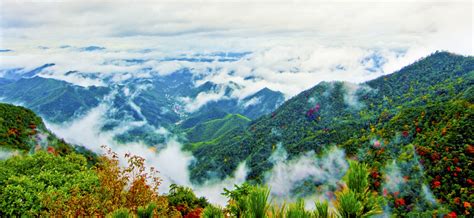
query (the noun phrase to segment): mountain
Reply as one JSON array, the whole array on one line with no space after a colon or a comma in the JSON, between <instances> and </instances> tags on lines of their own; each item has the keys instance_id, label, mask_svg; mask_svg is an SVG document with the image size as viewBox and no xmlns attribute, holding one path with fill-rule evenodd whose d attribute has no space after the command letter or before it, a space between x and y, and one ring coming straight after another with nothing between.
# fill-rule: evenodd
<instances>
[{"instance_id":1,"label":"mountain","mask_svg":"<svg viewBox=\"0 0 474 218\"><path fill-rule=\"evenodd\" d=\"M432 163L431 156L423 156L418 151L427 145L429 152L437 160L450 160L464 151L471 152L453 162L443 161L453 171L457 165L459 171L454 181L449 179L438 189L434 191L436 197L442 201L453 201L456 197L467 202L472 202L472 191L465 194L448 194L457 189L461 193L472 185L472 179L466 182L473 174L472 135L473 131L472 120L473 112L474 58L461 56L445 52L437 52L394 73L360 84L353 84L341 82L323 82L287 101L275 111L251 122L247 129L236 129L215 140L202 143L193 151L196 161L191 167L191 178L199 183L216 176L223 178L235 171L238 164L245 160L250 171L248 179L261 182L265 180L264 173L273 167L271 157L280 143L286 151L290 160L308 151L314 151L317 155L333 145L344 148L347 157L367 162L375 172L372 188L381 192L382 175L389 176L391 163L405 175L413 177L408 182L416 183L401 194L407 200L406 205L421 208L420 204L427 204L427 200L419 200L419 196L429 195L420 192L428 187L438 188L437 181L444 179L434 176L441 170ZM450 207L462 212L462 205L452 203ZM424 167L428 173L419 170ZM420 165L419 160L424 160L424 164ZM436 146L443 143L443 147ZM399 210L408 210L404 207Z\"/></svg>"},{"instance_id":2,"label":"mountain","mask_svg":"<svg viewBox=\"0 0 474 218\"><path fill-rule=\"evenodd\" d=\"M0 96L3 96L2 101L6 102L19 103L24 106L31 109L47 119L54 122L63 122L84 114L89 109L98 105L101 98L103 98L110 90L103 87L93 87L87 88L76 86L66 82L58 80L39 77L34 77L32 78L22 78L14 82L0 85Z\"/></svg>"},{"instance_id":3,"label":"mountain","mask_svg":"<svg viewBox=\"0 0 474 218\"><path fill-rule=\"evenodd\" d=\"M16 68L10 69L0 70L0 74L3 79L14 81L18 80L22 78L29 78L33 77L37 74L50 67L54 66L56 65L52 63L48 63L31 70L26 70L23 68Z\"/></svg>"},{"instance_id":4,"label":"mountain","mask_svg":"<svg viewBox=\"0 0 474 218\"><path fill-rule=\"evenodd\" d=\"M284 100L283 93L265 88L243 99L239 99L234 93L239 92L240 87L236 83L220 84L209 82L198 85L197 81L203 77L195 74L186 68L167 75L156 75L145 78L132 78L116 83L112 77L105 77L101 86L86 86L76 85L63 80L42 77L42 70L55 64L46 64L25 73L23 68L5 70L0 73L0 98L3 102L19 104L31 109L40 115L49 122L56 123L65 123L84 116L91 111L100 106L106 108L101 117L101 124L100 131L113 131L132 123L136 124L124 132L120 130L114 137L118 142L124 143L142 141L151 146L164 142L165 137L156 131L156 129L164 128L174 133L179 133L201 123L216 119L224 118L227 114L241 114L252 119L257 118L276 109ZM97 79L100 74L72 71L68 71L63 75L68 78L91 79ZM230 58L234 56L239 54L231 54ZM46 77L52 76L46 73Z\"/></svg>"},{"instance_id":5,"label":"mountain","mask_svg":"<svg viewBox=\"0 0 474 218\"><path fill-rule=\"evenodd\" d=\"M197 148L203 144L210 143L207 141L212 141L219 138L236 129L244 129L248 124L252 120L248 118L239 114L229 114L223 118L213 120L201 123L191 128L186 130L186 137L191 144L188 146L193 150ZM199 143L192 143L194 142L201 142Z\"/></svg>"},{"instance_id":6,"label":"mountain","mask_svg":"<svg viewBox=\"0 0 474 218\"><path fill-rule=\"evenodd\" d=\"M192 180L196 183L204 183L210 179L225 178L235 172L238 165L244 161L249 170L247 177L249 183L268 183L267 173L276 165L275 157L282 154L286 159L284 164L293 163L303 157L316 159L332 153L343 154L345 158L367 164L370 191L383 196L387 211L396 216L407 216L423 212L472 214L474 162L474 65L474 57L466 57L444 52L437 52L394 73L360 84L341 82L322 82L283 103L282 94L265 88L243 99L234 98L233 93L239 90L239 85L232 83L225 85L208 82L196 86L194 75L185 70L174 74L146 79L132 79L123 84L109 84L105 87L82 87L58 80L42 78L38 76L13 80L5 79L0 86L0 94L7 101L23 102L36 110L42 111L40 115L58 120L67 120L84 114L98 107L104 107L104 121L101 131L111 131L133 121L137 126L115 136L116 140L123 143L139 140L151 145L164 141L162 136L154 134L158 127L164 126L184 136L185 148L191 151L195 158L190 167ZM53 154L84 153L92 162L94 155L83 148L67 144L46 129L42 120L31 109L0 103L0 139L1 155L18 151L25 153L44 149ZM308 196L315 192L327 190L321 182L302 177L289 192L296 196ZM183 101L197 104L200 95L220 97L196 108L190 108ZM15 181L9 179L14 173L16 158L8 161L8 176L1 181ZM340 169L327 167L322 160L318 167L336 171ZM49 158L40 152L31 160ZM56 156L59 162L67 164L71 161L66 157L65 161ZM22 169L28 163L22 160Z\"/></svg>"},{"instance_id":7,"label":"mountain","mask_svg":"<svg viewBox=\"0 0 474 218\"><path fill-rule=\"evenodd\" d=\"M33 153L39 150L46 150L51 153L62 155L73 153L80 153L87 157L91 161L95 159L95 154L80 146L71 145L62 140L57 137L46 128L41 118L32 111L23 107L0 103L0 152L11 154L16 153Z\"/></svg>"}]
</instances>

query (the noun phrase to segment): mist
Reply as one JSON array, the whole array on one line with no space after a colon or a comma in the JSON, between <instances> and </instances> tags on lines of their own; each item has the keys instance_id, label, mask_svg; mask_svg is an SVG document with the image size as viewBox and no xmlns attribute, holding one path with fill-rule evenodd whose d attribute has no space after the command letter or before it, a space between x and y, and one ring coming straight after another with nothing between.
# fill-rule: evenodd
<instances>
[{"instance_id":1,"label":"mist","mask_svg":"<svg viewBox=\"0 0 474 218\"><path fill-rule=\"evenodd\" d=\"M113 112L111 105L104 100L100 105L92 109L85 115L77 118L72 121L61 124L57 124L45 122L46 126L59 137L71 143L83 146L99 154L104 152L101 148L102 144L108 146L122 158L128 153L145 158L145 163L147 167L153 166L159 171L159 175L162 181L159 191L161 193L167 193L171 184L181 185L191 187L198 196L205 196L212 203L222 205L226 205L226 199L221 194L224 188L231 188L236 184L240 184L244 182L248 171L245 163L241 163L235 171L234 176L221 180L215 180L209 181L202 185L196 185L191 182L188 166L195 159L190 152L182 151L182 145L179 141L176 136L170 135L169 131L162 127L155 130L155 134L161 134L166 139L164 143L153 146L147 146L144 142L120 143L113 139L115 135L123 133L134 127L139 126L146 125L146 121L123 122L117 127L110 131L101 131L101 127L107 120L107 114ZM127 164L121 158L121 164Z\"/></svg>"},{"instance_id":2,"label":"mist","mask_svg":"<svg viewBox=\"0 0 474 218\"><path fill-rule=\"evenodd\" d=\"M109 118L111 113L115 113L111 100L118 92L114 91L100 104L82 116L68 122L60 124L45 122L47 127L59 137L71 143L83 146L99 154L103 153L101 146L105 145L109 147L121 157L128 153L146 158L145 164L149 167L154 166L159 172L159 176L163 179L159 191L161 193L167 193L171 184L181 185L191 187L197 195L206 197L212 203L225 206L227 199L221 194L224 188L231 189L235 186L245 182L248 170L245 162L240 163L232 175L222 180L216 178L199 185L191 183L189 166L195 159L191 152L183 150L179 138L163 127L152 129L153 133L161 135L166 139L163 143L150 146L141 141L126 143L117 142L114 137L136 127L147 125L146 118L142 121L121 121L119 125L110 131L102 131L101 127ZM317 185L318 189L311 192L311 196L302 196L313 199L331 199L332 193L336 188L337 183L347 171L348 165L345 159L344 151L334 146L327 150L323 156L317 157L314 152L308 152L294 159L288 159L288 155L281 142L269 159L275 166L265 174L266 184L272 189L271 194L278 200L294 201L295 189L305 188L302 184L307 181ZM126 165L122 158L121 164Z\"/></svg>"},{"instance_id":3,"label":"mist","mask_svg":"<svg viewBox=\"0 0 474 218\"><path fill-rule=\"evenodd\" d=\"M288 154L280 142L270 158L270 160L274 165L272 169L266 173L265 178L266 183L271 189L271 195L275 197L278 201L295 201L296 198L301 197L310 200L330 200L334 197L333 192L337 189L337 185L348 169L348 164L345 158L345 152L335 146L331 147L320 156L317 156L313 150L293 159L288 159ZM303 190L303 194L299 193Z\"/></svg>"}]
</instances>

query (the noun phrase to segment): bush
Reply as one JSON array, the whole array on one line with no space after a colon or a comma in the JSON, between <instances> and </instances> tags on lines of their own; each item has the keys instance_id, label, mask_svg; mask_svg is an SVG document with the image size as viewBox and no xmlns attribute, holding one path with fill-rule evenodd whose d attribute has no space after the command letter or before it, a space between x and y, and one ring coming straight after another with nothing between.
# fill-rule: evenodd
<instances>
[{"instance_id":1,"label":"bush","mask_svg":"<svg viewBox=\"0 0 474 218\"><path fill-rule=\"evenodd\" d=\"M202 215L203 218L223 218L225 217L223 212L222 208L211 205L209 205L203 210Z\"/></svg>"},{"instance_id":2,"label":"bush","mask_svg":"<svg viewBox=\"0 0 474 218\"><path fill-rule=\"evenodd\" d=\"M378 196L374 193L369 190L368 175L369 177L369 170L367 165L353 161L351 161L349 169L346 174L344 180L346 183L347 187L345 187L340 191L336 193L336 201L335 205L337 210L342 217L370 217L370 216L382 213L382 210L380 205L382 202L382 198Z\"/></svg>"},{"instance_id":3,"label":"bush","mask_svg":"<svg viewBox=\"0 0 474 218\"><path fill-rule=\"evenodd\" d=\"M248 210L246 214L250 216L250 217L259 218L264 218L266 215L268 211L269 205L269 201L268 203L270 191L267 187L257 186L255 186L251 192L249 194L246 199L247 200Z\"/></svg>"},{"instance_id":4,"label":"bush","mask_svg":"<svg viewBox=\"0 0 474 218\"><path fill-rule=\"evenodd\" d=\"M158 207L157 206L155 203L150 203L146 208L141 206L139 208L138 206L137 215L140 218L149 218L153 217L154 210Z\"/></svg>"},{"instance_id":5,"label":"bush","mask_svg":"<svg viewBox=\"0 0 474 218\"><path fill-rule=\"evenodd\" d=\"M133 217L129 210L126 208L121 208L119 209L118 209L111 213L110 216L113 218L128 218Z\"/></svg>"},{"instance_id":6,"label":"bush","mask_svg":"<svg viewBox=\"0 0 474 218\"><path fill-rule=\"evenodd\" d=\"M336 193L337 199L335 206L340 216L344 218L350 218L361 217L362 213L363 207L362 203L358 201L356 194L356 193L350 190L346 189L346 190Z\"/></svg>"},{"instance_id":7,"label":"bush","mask_svg":"<svg viewBox=\"0 0 474 218\"><path fill-rule=\"evenodd\" d=\"M323 201L325 202L315 202L315 207L316 211L315 212L317 217L322 218L328 218L330 217L329 210L329 206L327 201Z\"/></svg>"},{"instance_id":8,"label":"bush","mask_svg":"<svg viewBox=\"0 0 474 218\"><path fill-rule=\"evenodd\" d=\"M294 203L289 205L286 214L286 218L310 218L315 217L313 213L305 210L305 203L303 199L298 199L297 202Z\"/></svg>"}]
</instances>

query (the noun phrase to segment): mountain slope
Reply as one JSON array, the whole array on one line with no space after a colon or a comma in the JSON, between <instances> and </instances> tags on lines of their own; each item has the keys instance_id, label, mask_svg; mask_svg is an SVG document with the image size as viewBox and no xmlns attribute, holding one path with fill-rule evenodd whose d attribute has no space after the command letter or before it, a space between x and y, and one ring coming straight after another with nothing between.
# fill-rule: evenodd
<instances>
[{"instance_id":1,"label":"mountain slope","mask_svg":"<svg viewBox=\"0 0 474 218\"><path fill-rule=\"evenodd\" d=\"M0 151L11 153L17 152L26 153L26 152L33 153L39 150L46 150L51 153L62 155L72 153L81 153L91 160L95 158L94 154L83 147L70 145L63 140L58 138L46 128L41 118L32 111L23 107L0 103Z\"/></svg>"},{"instance_id":2,"label":"mountain slope","mask_svg":"<svg viewBox=\"0 0 474 218\"><path fill-rule=\"evenodd\" d=\"M192 74L191 69L184 68L167 75L153 74L144 78L137 76L118 82L112 77L103 77L102 86L91 86L85 87L69 83L65 81L41 77L43 75L50 76L42 70L55 65L50 63L27 72L22 68L0 70L0 100L5 102L23 105L31 109L50 122L59 123L67 122L84 115L100 104L109 108L103 118L104 122L101 128L102 131L109 131L131 122L143 123L143 127L137 127L132 131L139 132L148 132L154 128L159 128L163 127L173 132L175 128L190 128L197 124L218 118L222 118L228 114L241 114L251 118L255 118L270 112L283 102L284 98L282 93L270 90L265 88L246 98L240 99L232 93L238 92L242 87L232 82L228 84L216 84L209 82L199 85L197 81L205 75ZM73 81L79 79L96 80L101 73L81 72L72 70L65 73L62 77L69 78ZM118 137L123 141L140 141L127 132ZM152 146L161 140L147 140ZM151 69L142 69L147 72Z\"/></svg>"},{"instance_id":3,"label":"mountain slope","mask_svg":"<svg viewBox=\"0 0 474 218\"><path fill-rule=\"evenodd\" d=\"M213 140L223 136L232 131L236 129L244 129L251 120L244 116L237 114L229 114L223 118L216 119L199 124L187 130L186 131L186 137L191 144L189 145L192 150L196 149L198 147L202 144ZM192 143L194 142L202 142L200 143Z\"/></svg>"},{"instance_id":4,"label":"mountain slope","mask_svg":"<svg viewBox=\"0 0 474 218\"><path fill-rule=\"evenodd\" d=\"M109 91L109 89L102 87L94 87L86 88L73 85L63 81L38 77L34 77L26 79L24 78L12 83L6 84L0 87L0 94L3 98L1 101L15 103L22 103L25 107L29 108L50 120L54 122L62 122L83 114L91 108L96 106L99 104L99 100L105 96Z\"/></svg>"},{"instance_id":5,"label":"mountain slope","mask_svg":"<svg viewBox=\"0 0 474 218\"><path fill-rule=\"evenodd\" d=\"M464 208L462 202L472 202L472 179L474 175L472 164L474 160L472 152L473 134L472 118L474 114L472 103L474 80L474 57L465 57L444 52L437 52L399 71L359 85L339 82L321 83L289 100L271 114L262 117L252 122L247 129L237 129L223 137L197 148L194 152L197 161L191 166L191 178L198 183L216 176L222 178L231 174L242 161L246 161L249 170L248 179L260 182L265 181L264 173L273 166L270 158L280 143L287 152L290 159L309 151L321 153L331 145L336 145L344 149L348 157L366 162L373 168L371 185L372 189L390 196L389 207L401 216L409 211L435 209L440 207L439 202L460 214L470 214L473 208ZM449 168L447 173L436 164ZM401 181L394 185L389 180ZM434 198L430 192L430 188L434 189ZM309 184L317 187L321 184ZM452 158L462 155L455 160Z\"/></svg>"},{"instance_id":6,"label":"mountain slope","mask_svg":"<svg viewBox=\"0 0 474 218\"><path fill-rule=\"evenodd\" d=\"M378 121L381 116L388 116L382 119L387 120L403 107L428 104L432 102L442 102L450 99L473 84L474 61L472 57L464 57L444 52L438 52L395 73L358 85L339 82L330 83L324 82L310 89L303 92L286 102L270 115L263 116L255 121L243 132L238 131L232 134L239 140L231 139L217 142L197 150L195 154L198 158L212 156L220 157L221 161L226 156L239 157L235 160L236 164L244 159L249 159L252 171L249 177L254 178L269 166L264 159L270 155L274 144L281 142L291 155L310 150L318 151L327 144L342 144L352 138L361 136L360 129L370 130L370 126ZM232 151L236 146L244 150L238 154L219 154L218 150ZM207 168L223 172L232 170L227 169L228 165ZM199 160L195 171L196 178L200 178L199 172L200 164ZM357 151L347 145L347 152L352 155Z\"/></svg>"}]
</instances>

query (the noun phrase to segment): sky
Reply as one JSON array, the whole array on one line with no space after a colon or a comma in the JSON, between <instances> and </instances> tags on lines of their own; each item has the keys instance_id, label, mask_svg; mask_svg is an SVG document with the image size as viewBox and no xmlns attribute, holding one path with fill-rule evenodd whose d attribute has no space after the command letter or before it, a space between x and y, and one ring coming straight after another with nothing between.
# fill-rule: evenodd
<instances>
[{"instance_id":1,"label":"sky","mask_svg":"<svg viewBox=\"0 0 474 218\"><path fill-rule=\"evenodd\" d=\"M211 69L216 73L207 77L205 81L234 81L248 87L238 96L242 98L264 87L280 91L290 97L322 81L341 80L352 82L362 82L397 70L438 50L445 50L464 55L473 55L473 1L386 1L353 1L341 0L337 1L237 0L226 1L208 0L192 1L188 0L160 1L119 1L45 0L24 1L20 0L1 0L0 5L0 49L12 51L0 52L0 69L23 67L32 69L46 63L57 63L50 70L55 71L50 77L64 80L85 86L103 85L103 81L95 81L88 79L67 77L62 74L74 69L83 72L99 72L103 74L114 74L115 82L136 76L143 76L142 68L148 67L164 75L185 66L196 70ZM159 58L217 52L251 52L252 54L235 63L213 63L209 64L174 61L155 61ZM103 63L118 58L144 58L150 61L140 66L120 66ZM94 52L82 52L81 48L92 45L107 48ZM250 84L242 79L250 75L258 76L261 80ZM383 60L377 65L373 56Z\"/></svg>"}]
</instances>

